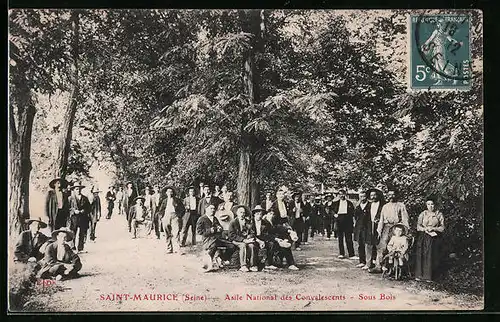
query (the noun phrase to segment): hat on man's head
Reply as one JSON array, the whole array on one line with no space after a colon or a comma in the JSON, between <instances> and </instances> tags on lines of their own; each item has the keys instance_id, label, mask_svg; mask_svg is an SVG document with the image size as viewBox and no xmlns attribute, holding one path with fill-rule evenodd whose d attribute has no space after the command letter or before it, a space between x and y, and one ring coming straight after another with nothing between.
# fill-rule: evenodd
<instances>
[{"instance_id":1,"label":"hat on man's head","mask_svg":"<svg viewBox=\"0 0 500 322\"><path fill-rule=\"evenodd\" d=\"M91 192L93 193L97 193L101 192L98 187L92 186Z\"/></svg>"},{"instance_id":2,"label":"hat on man's head","mask_svg":"<svg viewBox=\"0 0 500 322\"><path fill-rule=\"evenodd\" d=\"M25 222L28 226L29 225L33 222L38 222L40 226L40 228L46 228L47 226L47 224L43 221L42 221L41 217L37 217L39 218L31 218L26 220Z\"/></svg>"},{"instance_id":3,"label":"hat on man's head","mask_svg":"<svg viewBox=\"0 0 500 322\"><path fill-rule=\"evenodd\" d=\"M134 199L134 204L137 200L142 199L143 203L145 201L145 197L143 196L139 196Z\"/></svg>"},{"instance_id":4,"label":"hat on man's head","mask_svg":"<svg viewBox=\"0 0 500 322\"><path fill-rule=\"evenodd\" d=\"M252 208L252 214L259 212L263 212L265 211L260 205L256 205L254 208L253 210Z\"/></svg>"},{"instance_id":5,"label":"hat on man's head","mask_svg":"<svg viewBox=\"0 0 500 322\"><path fill-rule=\"evenodd\" d=\"M186 190L195 189L196 189L194 185L191 185L187 187Z\"/></svg>"},{"instance_id":6,"label":"hat on man's head","mask_svg":"<svg viewBox=\"0 0 500 322\"><path fill-rule=\"evenodd\" d=\"M163 192L165 192L169 189L171 189L175 195L175 191L176 192L174 187L170 185L168 185L163 188Z\"/></svg>"},{"instance_id":7,"label":"hat on man's head","mask_svg":"<svg viewBox=\"0 0 500 322\"><path fill-rule=\"evenodd\" d=\"M292 193L292 198L295 198L295 196L301 196L302 194L302 192L298 191L296 191Z\"/></svg>"},{"instance_id":8,"label":"hat on man's head","mask_svg":"<svg viewBox=\"0 0 500 322\"><path fill-rule=\"evenodd\" d=\"M81 180L80 182L76 182L72 184L71 189L77 188L77 187L81 189L85 188L87 186L82 185Z\"/></svg>"},{"instance_id":9,"label":"hat on man's head","mask_svg":"<svg viewBox=\"0 0 500 322\"><path fill-rule=\"evenodd\" d=\"M61 188L62 186L63 188L68 186L68 181L60 177L57 177L49 182L49 187L53 189L55 188L55 184L58 180L61 184Z\"/></svg>"},{"instance_id":10,"label":"hat on man's head","mask_svg":"<svg viewBox=\"0 0 500 322\"><path fill-rule=\"evenodd\" d=\"M66 241L70 241L73 240L74 236L74 234L70 229L66 227L63 227L57 230L54 230L52 233L52 237L53 239L57 239L57 235L62 232L66 234Z\"/></svg>"}]
</instances>

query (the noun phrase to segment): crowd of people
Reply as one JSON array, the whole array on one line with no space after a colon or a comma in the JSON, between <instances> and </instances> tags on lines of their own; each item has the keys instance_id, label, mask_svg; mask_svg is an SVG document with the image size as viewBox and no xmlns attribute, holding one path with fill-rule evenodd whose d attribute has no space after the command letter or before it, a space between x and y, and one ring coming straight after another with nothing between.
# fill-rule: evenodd
<instances>
[{"instance_id":1,"label":"crowd of people","mask_svg":"<svg viewBox=\"0 0 500 322\"><path fill-rule=\"evenodd\" d=\"M131 238L137 238L140 226L148 223L152 234L158 239L165 235L167 254L184 254L187 240L191 234L190 247L196 245L198 234L201 238L203 250L202 259L204 272L215 271L223 267L237 265L240 271L251 272L284 268L298 270L292 252L301 251L310 239L319 238L326 240L336 239L338 243L338 259L359 261L355 266L370 273L381 273L391 269L394 265L403 267L408 261L410 247L414 245L416 249L414 275L417 280L432 280L435 276L440 256L439 251L440 237L444 230L444 217L435 207L435 200L427 197L426 208L418 217L416 243L409 235L409 218L405 205L397 199L397 190L374 188L361 191L354 202L348 199L346 189L322 194L306 194L294 191L288 199L284 190L266 191L264 200L252 208L236 202L234 194L226 185L212 189L209 185L201 184L198 190L194 185L187 188L185 197L180 198L173 187L147 186L139 195L131 181L123 187L110 186L105 195L106 205L105 218L109 220L116 213L125 219ZM40 218L29 219L25 222L30 229L22 232L16 245L15 260L27 263L42 278L54 278L58 280L76 275L83 265L78 254L84 252L88 233L90 241L96 241L96 226L101 217L101 202L98 189L92 187L90 200L82 193L83 185L77 182L72 184L61 178L56 178L50 182L45 208L48 225ZM39 231L48 226L51 232L51 237L46 236Z\"/></svg>"}]
</instances>

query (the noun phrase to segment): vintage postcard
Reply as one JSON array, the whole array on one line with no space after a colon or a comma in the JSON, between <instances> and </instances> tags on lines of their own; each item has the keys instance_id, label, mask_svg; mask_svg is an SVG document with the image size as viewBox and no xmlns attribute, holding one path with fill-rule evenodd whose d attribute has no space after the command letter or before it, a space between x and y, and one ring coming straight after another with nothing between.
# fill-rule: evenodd
<instances>
[{"instance_id":1,"label":"vintage postcard","mask_svg":"<svg viewBox=\"0 0 500 322\"><path fill-rule=\"evenodd\" d=\"M9 182L8 271L9 311L12 315L39 312L149 312L336 311L477 310L484 309L483 236L483 15L481 10L255 10L10 9L9 13Z\"/></svg>"}]
</instances>

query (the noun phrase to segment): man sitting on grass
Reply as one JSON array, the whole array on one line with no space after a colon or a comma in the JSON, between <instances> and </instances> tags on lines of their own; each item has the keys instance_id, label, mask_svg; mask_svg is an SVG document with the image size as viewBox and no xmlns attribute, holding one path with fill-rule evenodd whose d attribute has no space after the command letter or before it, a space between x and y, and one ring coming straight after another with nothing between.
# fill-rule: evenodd
<instances>
[{"instance_id":1,"label":"man sitting on grass","mask_svg":"<svg viewBox=\"0 0 500 322\"><path fill-rule=\"evenodd\" d=\"M75 277L82 266L79 256L73 252L71 248L67 243L73 239L74 235L72 231L65 227L61 228L52 232L52 238L57 240L46 247L44 258L42 260L43 265L38 275L38 277L43 279L55 277L56 280L61 280L63 277L68 278Z\"/></svg>"},{"instance_id":2,"label":"man sitting on grass","mask_svg":"<svg viewBox=\"0 0 500 322\"><path fill-rule=\"evenodd\" d=\"M45 244L49 241L49 237L40 232L40 229L46 228L47 224L41 220L41 218L36 219L30 219L25 222L29 225L29 230L23 231L19 236L18 240L16 244L14 253L15 261L26 263L35 263L43 258L43 253L47 245Z\"/></svg>"}]
</instances>

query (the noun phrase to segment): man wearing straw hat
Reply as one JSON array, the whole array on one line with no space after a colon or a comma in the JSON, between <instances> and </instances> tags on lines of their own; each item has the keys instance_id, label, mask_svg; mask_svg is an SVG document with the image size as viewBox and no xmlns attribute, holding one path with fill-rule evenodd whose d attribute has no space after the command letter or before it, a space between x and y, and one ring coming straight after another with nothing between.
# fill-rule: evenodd
<instances>
[{"instance_id":1,"label":"man wearing straw hat","mask_svg":"<svg viewBox=\"0 0 500 322\"><path fill-rule=\"evenodd\" d=\"M84 187L81 183L76 183L72 186L73 196L70 197L70 228L74 235L74 238L78 238L78 242L74 241L75 247L79 253L83 251L87 233L91 219L90 216L91 205L87 197L82 194L81 191Z\"/></svg>"},{"instance_id":2,"label":"man wearing straw hat","mask_svg":"<svg viewBox=\"0 0 500 322\"><path fill-rule=\"evenodd\" d=\"M67 187L68 183L65 179L60 178L56 178L49 182L49 186L51 189L48 193L46 200L45 207L45 214L49 221L49 226L51 230L55 230L60 228L66 226L69 218L69 203L67 195L64 193L63 189Z\"/></svg>"},{"instance_id":3,"label":"man wearing straw hat","mask_svg":"<svg viewBox=\"0 0 500 322\"><path fill-rule=\"evenodd\" d=\"M44 250L42 246L49 240L49 237L40 232L40 229L46 228L47 224L40 218L37 219L30 219L26 221L26 224L29 225L29 230L23 231L19 236L18 240L16 244L14 253L15 261L24 262L24 263L31 262L35 262L41 260L43 257L43 252Z\"/></svg>"},{"instance_id":4,"label":"man wearing straw hat","mask_svg":"<svg viewBox=\"0 0 500 322\"><path fill-rule=\"evenodd\" d=\"M52 232L52 239L56 241L46 247L45 255L42 261L42 267L38 274L39 279L54 277L57 281L63 278L68 278L76 276L77 272L82 268L82 265L79 256L73 252L71 248L67 243L73 240L74 236L73 232L64 226L63 228L56 230Z\"/></svg>"},{"instance_id":5,"label":"man wearing straw hat","mask_svg":"<svg viewBox=\"0 0 500 322\"><path fill-rule=\"evenodd\" d=\"M93 241L96 239L95 233L96 229L97 222L100 220L102 214L101 207L101 202L99 194L101 191L93 185L92 189L93 199L91 205L90 220L91 218L90 229L90 240Z\"/></svg>"}]
</instances>

